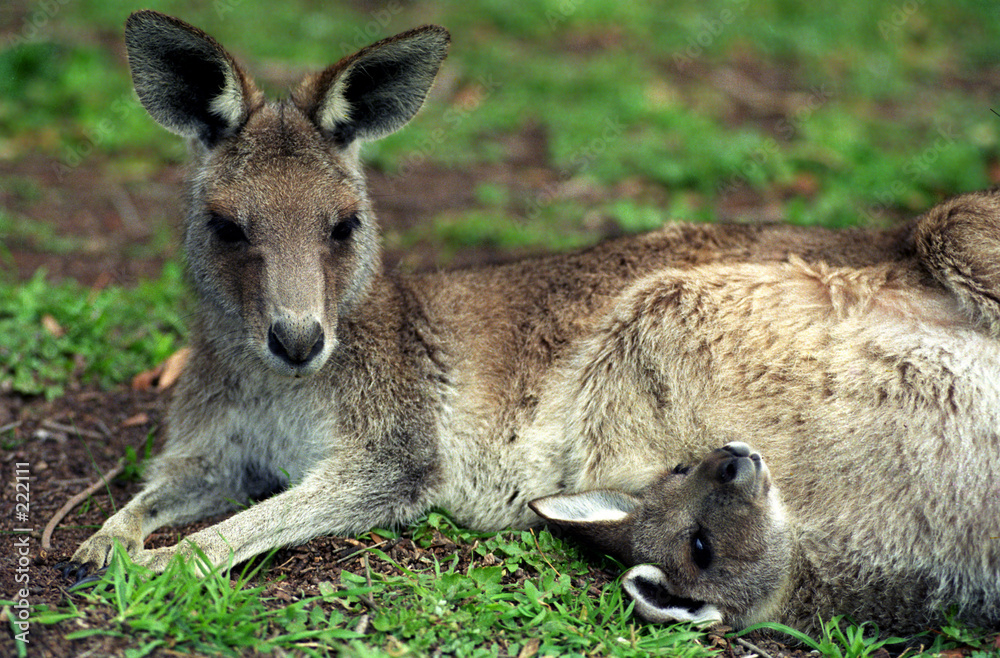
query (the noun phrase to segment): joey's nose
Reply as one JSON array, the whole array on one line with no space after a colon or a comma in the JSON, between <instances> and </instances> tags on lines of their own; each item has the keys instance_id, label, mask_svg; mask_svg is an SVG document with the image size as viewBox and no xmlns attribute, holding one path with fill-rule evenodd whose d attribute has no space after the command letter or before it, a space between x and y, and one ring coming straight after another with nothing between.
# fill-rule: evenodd
<instances>
[{"instance_id":1,"label":"joey's nose","mask_svg":"<svg viewBox=\"0 0 1000 658\"><path fill-rule=\"evenodd\" d=\"M732 441L721 448L736 457L750 457L752 451L749 445L743 442L737 441Z\"/></svg>"},{"instance_id":2,"label":"joey's nose","mask_svg":"<svg viewBox=\"0 0 1000 658\"><path fill-rule=\"evenodd\" d=\"M723 484L741 484L745 482L752 482L761 466L761 460L759 454L755 453L744 443L729 443L717 452L719 456L715 473L717 480Z\"/></svg>"},{"instance_id":3,"label":"joey's nose","mask_svg":"<svg viewBox=\"0 0 1000 658\"><path fill-rule=\"evenodd\" d=\"M315 320L299 322L276 321L271 325L268 335L268 347L271 352L282 360L295 368L299 368L306 365L322 352L324 345L324 334L323 329L319 322Z\"/></svg>"}]
</instances>

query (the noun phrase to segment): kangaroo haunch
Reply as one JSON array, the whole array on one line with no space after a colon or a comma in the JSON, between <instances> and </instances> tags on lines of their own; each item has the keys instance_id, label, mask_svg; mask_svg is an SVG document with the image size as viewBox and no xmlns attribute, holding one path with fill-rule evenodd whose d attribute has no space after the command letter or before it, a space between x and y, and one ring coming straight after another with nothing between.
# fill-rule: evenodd
<instances>
[{"instance_id":1,"label":"kangaroo haunch","mask_svg":"<svg viewBox=\"0 0 1000 658\"><path fill-rule=\"evenodd\" d=\"M415 274L383 271L378 227L358 157L359 145L400 129L421 107L448 47L449 35L441 26L419 27L370 46L303 80L285 100L267 100L229 53L207 34L176 19L144 10L126 21L126 42L135 90L153 119L189 141L194 159L183 243L198 305L191 329L191 354L168 411L166 447L149 469L147 486L75 552L75 574L105 566L115 539L139 562L160 570L172 556L196 544L212 563L239 562L272 547L412 520L432 505L447 508L461 522L479 530L538 524L527 502L553 494L608 487L632 494L653 483L665 468L733 439L761 448L786 497L820 510L861 500L860 534L829 537L848 563L860 551L882 549L872 574L898 564L918 571L940 563L986 615L996 613L996 543L976 567L934 540L952 537L967 508L979 510L977 530L1000 535L992 483L1000 481L999 439L1000 307L997 260L1000 194L987 192L956 197L899 229L835 231L778 226L669 225L656 232L606 242L591 249L483 268ZM216 514L281 491L172 547L145 551L142 540L155 528ZM900 507L902 491L923 501L923 507ZM803 485L789 489L786 474L803 470ZM849 495L827 485L834 479L852 482Z\"/></svg>"}]
</instances>

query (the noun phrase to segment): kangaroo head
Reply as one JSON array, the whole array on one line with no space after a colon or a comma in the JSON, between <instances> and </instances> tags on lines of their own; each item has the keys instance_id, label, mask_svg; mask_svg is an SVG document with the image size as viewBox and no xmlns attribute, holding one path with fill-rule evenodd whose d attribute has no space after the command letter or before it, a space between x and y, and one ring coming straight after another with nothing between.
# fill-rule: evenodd
<instances>
[{"instance_id":1,"label":"kangaroo head","mask_svg":"<svg viewBox=\"0 0 1000 658\"><path fill-rule=\"evenodd\" d=\"M192 280L206 310L205 322L214 322L218 351L244 358L248 352L279 373L301 377L320 370L337 344L338 322L359 305L380 267L379 236L358 158L359 143L384 137L402 127L419 109L447 52L449 35L441 26L426 26L380 41L303 80L288 99L268 102L233 58L209 35L174 18L148 10L132 13L126 24L126 42L133 81L140 101L159 124L189 140L196 159L185 231L185 247Z\"/></svg>"},{"instance_id":2,"label":"kangaroo head","mask_svg":"<svg viewBox=\"0 0 1000 658\"><path fill-rule=\"evenodd\" d=\"M638 497L614 491L596 491L543 498L530 502L532 509L550 523L563 527L633 566L623 577L623 588L635 602L635 610L646 620L655 622L690 621L701 624L721 622L738 627L755 622L774 604L789 570L791 544L782 506L762 458L745 444L733 442L711 453L694 469L676 468L650 485Z\"/></svg>"}]
</instances>

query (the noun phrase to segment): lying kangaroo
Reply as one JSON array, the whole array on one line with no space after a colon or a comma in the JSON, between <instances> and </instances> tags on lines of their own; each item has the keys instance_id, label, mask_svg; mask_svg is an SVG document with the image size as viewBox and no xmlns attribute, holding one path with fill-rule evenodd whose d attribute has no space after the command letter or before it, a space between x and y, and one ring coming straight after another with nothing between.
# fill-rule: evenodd
<instances>
[{"instance_id":1,"label":"lying kangaroo","mask_svg":"<svg viewBox=\"0 0 1000 658\"><path fill-rule=\"evenodd\" d=\"M178 383L168 417L166 450L151 464L147 486L75 552L72 572L78 577L106 564L115 539L139 562L161 570L172 556L196 543L213 564L241 561L273 547L412 520L431 506L441 506L470 528L491 529L540 523L527 502L554 493L609 487L634 492L651 483L666 465L693 459L725 437L745 437L785 460L793 450L842 452L914 450L934 440L976 442L986 427L997 427L995 334L1000 326L993 260L1000 194L959 196L898 231L838 231L784 227L676 225L580 251L485 268L411 275L382 271L377 226L358 159L359 145L401 128L419 110L448 48L447 31L430 25L378 42L303 80L287 100L267 101L230 55L208 35L174 18L143 10L126 21L126 42L136 92L153 119L190 141L195 159L184 238L190 277L198 298L188 365ZM142 541L153 529L235 509L250 500L262 501L172 547L145 551ZM922 426L908 420L928 407L939 414L942 426ZM957 383L936 394L947 368ZM996 468L990 460L976 460L981 474Z\"/></svg>"},{"instance_id":2,"label":"lying kangaroo","mask_svg":"<svg viewBox=\"0 0 1000 658\"><path fill-rule=\"evenodd\" d=\"M817 632L818 622L839 614L877 622L883 630L911 633L942 622L947 611L957 612L970 622L1000 627L1000 469L994 464L998 448L995 420L959 419L951 408L937 417L919 412L894 423L928 423L931 430L921 441L907 442L907 434L900 431L899 440L867 445L849 439L848 445L775 447L781 459L780 487L786 495L783 502L760 455L740 441L710 453L695 469L678 468L655 481L639 497L612 490L550 496L530 503L532 508L553 524L563 526L635 566L623 576L623 586L641 617L654 622L692 621L701 624L723 623L740 628L763 621L776 621L807 631ZM957 383L950 375L934 384L956 387L941 400L961 411L993 381ZM940 361L939 372L956 364L954 352Z\"/></svg>"}]
</instances>

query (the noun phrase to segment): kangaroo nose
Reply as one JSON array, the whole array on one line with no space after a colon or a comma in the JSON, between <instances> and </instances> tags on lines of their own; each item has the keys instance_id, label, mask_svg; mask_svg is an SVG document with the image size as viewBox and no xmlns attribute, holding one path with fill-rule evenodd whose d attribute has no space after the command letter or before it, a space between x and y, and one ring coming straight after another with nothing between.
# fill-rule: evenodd
<instances>
[{"instance_id":1,"label":"kangaroo nose","mask_svg":"<svg viewBox=\"0 0 1000 658\"><path fill-rule=\"evenodd\" d=\"M721 448L737 457L750 457L752 451L749 445L743 442L736 441L732 441Z\"/></svg>"},{"instance_id":2,"label":"kangaroo nose","mask_svg":"<svg viewBox=\"0 0 1000 658\"><path fill-rule=\"evenodd\" d=\"M300 367L307 364L323 351L324 343L324 333L322 327L317 320L300 322L275 321L271 326L268 335L268 347L271 352L293 367Z\"/></svg>"},{"instance_id":3,"label":"kangaroo nose","mask_svg":"<svg viewBox=\"0 0 1000 658\"><path fill-rule=\"evenodd\" d=\"M720 457L717 464L716 477L720 483L725 484L731 483L740 484L747 480L752 480L760 466L761 459L759 454L753 452L745 443L733 442L720 449L717 453Z\"/></svg>"}]
</instances>

